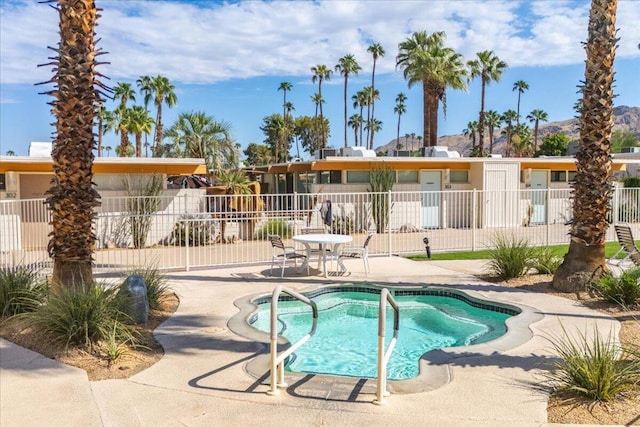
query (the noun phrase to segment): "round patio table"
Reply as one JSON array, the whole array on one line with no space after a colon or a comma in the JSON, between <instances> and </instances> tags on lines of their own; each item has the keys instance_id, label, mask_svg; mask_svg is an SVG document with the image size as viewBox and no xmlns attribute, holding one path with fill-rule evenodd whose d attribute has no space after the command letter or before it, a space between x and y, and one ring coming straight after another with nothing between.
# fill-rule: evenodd
<instances>
[{"instance_id":1,"label":"round patio table","mask_svg":"<svg viewBox=\"0 0 640 427\"><path fill-rule=\"evenodd\" d=\"M326 263L326 245L333 245L333 248L331 252L333 256L338 256L340 245L352 242L353 238L349 235L321 233L323 234L305 234L293 236L293 241L301 243L305 246L307 256L301 268L308 268L308 265L311 253L311 244L317 244L320 246L320 250L322 254L322 259L324 278L328 277ZM338 258L338 263L345 272L347 270Z\"/></svg>"}]
</instances>

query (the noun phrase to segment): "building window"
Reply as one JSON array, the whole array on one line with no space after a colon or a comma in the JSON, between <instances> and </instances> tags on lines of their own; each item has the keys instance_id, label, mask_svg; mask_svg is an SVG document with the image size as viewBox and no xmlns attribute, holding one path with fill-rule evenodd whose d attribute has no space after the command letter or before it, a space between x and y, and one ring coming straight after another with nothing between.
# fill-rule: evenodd
<instances>
[{"instance_id":1,"label":"building window","mask_svg":"<svg viewBox=\"0 0 640 427\"><path fill-rule=\"evenodd\" d=\"M551 174L551 182L566 182L567 178L567 174L566 171L554 171L552 170L550 174Z\"/></svg>"},{"instance_id":2,"label":"building window","mask_svg":"<svg viewBox=\"0 0 640 427\"><path fill-rule=\"evenodd\" d=\"M418 180L419 175L417 170L413 170L415 171L398 171L397 174L397 182L400 183L419 183L419 178Z\"/></svg>"},{"instance_id":3,"label":"building window","mask_svg":"<svg viewBox=\"0 0 640 427\"><path fill-rule=\"evenodd\" d=\"M341 184L341 171L322 171L318 173L318 183L323 184Z\"/></svg>"},{"instance_id":4,"label":"building window","mask_svg":"<svg viewBox=\"0 0 640 427\"><path fill-rule=\"evenodd\" d=\"M469 181L469 172L467 171L461 171L451 170L449 175L450 183L468 183Z\"/></svg>"},{"instance_id":5,"label":"building window","mask_svg":"<svg viewBox=\"0 0 640 427\"><path fill-rule=\"evenodd\" d=\"M362 171L346 171L346 182L350 184L369 183L370 181L370 170L364 170Z\"/></svg>"}]
</instances>

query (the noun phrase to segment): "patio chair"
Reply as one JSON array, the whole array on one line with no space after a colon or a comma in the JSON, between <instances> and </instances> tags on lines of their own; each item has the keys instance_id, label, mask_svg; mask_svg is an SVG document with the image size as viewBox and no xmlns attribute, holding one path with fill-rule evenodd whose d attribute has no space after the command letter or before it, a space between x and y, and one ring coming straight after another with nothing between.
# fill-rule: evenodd
<instances>
[{"instance_id":1,"label":"patio chair","mask_svg":"<svg viewBox=\"0 0 640 427\"><path fill-rule=\"evenodd\" d=\"M640 251L636 245L631 228L628 224L615 224L614 227L619 244L620 243L621 247L612 257L607 260L607 264L622 268L627 261L631 261L634 266L640 267ZM623 259L617 258L622 254L626 254Z\"/></svg>"},{"instance_id":2,"label":"patio chair","mask_svg":"<svg viewBox=\"0 0 640 427\"><path fill-rule=\"evenodd\" d=\"M284 271L286 264L287 260L294 260L295 265L297 268L297 259L306 259L306 255L297 251L294 247L290 246L285 246L280 236L278 235L268 235L268 238L272 246L272 258L270 270L270 274L272 273L274 262L279 259L282 259L281 279L284 275Z\"/></svg>"},{"instance_id":3,"label":"patio chair","mask_svg":"<svg viewBox=\"0 0 640 427\"><path fill-rule=\"evenodd\" d=\"M368 259L368 246L374 234L375 233L369 233L363 245L359 246L349 245L341 247L340 253L338 256L338 266L341 267L343 272L347 270L342 263L342 258L359 258L363 260L364 267L365 271L365 276L368 277L368 272L370 271Z\"/></svg>"}]
</instances>

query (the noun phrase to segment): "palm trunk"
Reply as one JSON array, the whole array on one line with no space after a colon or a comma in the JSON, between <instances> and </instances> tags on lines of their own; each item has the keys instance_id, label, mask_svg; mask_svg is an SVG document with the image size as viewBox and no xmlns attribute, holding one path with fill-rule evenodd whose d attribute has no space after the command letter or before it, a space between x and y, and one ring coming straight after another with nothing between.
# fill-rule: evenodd
<instances>
[{"instance_id":1,"label":"palm trunk","mask_svg":"<svg viewBox=\"0 0 640 427\"><path fill-rule=\"evenodd\" d=\"M348 146L347 130L348 126L347 113L347 89L348 75L345 74L344 89L344 96L343 94L344 100L344 148L347 148Z\"/></svg>"},{"instance_id":2,"label":"palm trunk","mask_svg":"<svg viewBox=\"0 0 640 427\"><path fill-rule=\"evenodd\" d=\"M613 85L614 77L613 68L616 46L616 35L615 20L617 0L592 0L586 47L587 56L583 92L583 106L580 117L580 145L576 155L577 167L576 180L572 183L573 191L573 218L569 234L571 238L568 253L554 276L553 287L564 292L573 292L585 289L592 277L606 270L604 246L609 224L607 220L610 212L610 197L612 189L610 182L611 166L610 144L613 122Z\"/></svg>"},{"instance_id":3,"label":"palm trunk","mask_svg":"<svg viewBox=\"0 0 640 427\"><path fill-rule=\"evenodd\" d=\"M156 126L155 130L156 144L155 157L161 157L162 149L162 136L163 132L162 117L162 106L160 103L157 108Z\"/></svg>"},{"instance_id":4,"label":"palm trunk","mask_svg":"<svg viewBox=\"0 0 640 427\"><path fill-rule=\"evenodd\" d=\"M425 147L429 145L431 141L430 126L430 111L429 92L428 81L423 81L423 138L423 143ZM412 142L412 149L413 147L413 140Z\"/></svg>"},{"instance_id":5,"label":"palm trunk","mask_svg":"<svg viewBox=\"0 0 640 427\"><path fill-rule=\"evenodd\" d=\"M140 131L138 134L137 132L135 136L136 140L136 157L140 158L141 156L142 158L142 134Z\"/></svg>"},{"instance_id":6,"label":"palm trunk","mask_svg":"<svg viewBox=\"0 0 640 427\"><path fill-rule=\"evenodd\" d=\"M485 99L485 93L486 79L483 73L482 79L481 92L481 107L479 115L479 131L478 129L479 139L478 144L479 150L479 154L481 157L484 150L484 137L485 117L484 113Z\"/></svg>"}]
</instances>

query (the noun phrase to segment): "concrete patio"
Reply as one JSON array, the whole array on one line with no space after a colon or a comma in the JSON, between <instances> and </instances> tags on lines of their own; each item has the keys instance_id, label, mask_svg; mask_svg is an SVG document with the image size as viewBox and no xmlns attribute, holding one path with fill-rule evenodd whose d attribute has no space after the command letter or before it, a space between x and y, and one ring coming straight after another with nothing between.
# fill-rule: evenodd
<instances>
[{"instance_id":1,"label":"concrete patio","mask_svg":"<svg viewBox=\"0 0 640 427\"><path fill-rule=\"evenodd\" d=\"M618 333L619 325L615 320L563 298L501 287L484 282L473 275L484 270L484 261L443 261L415 262L398 257L370 258L372 271L366 280L361 260L346 260L350 275L322 277L316 270L309 276L288 268L282 280L278 269L269 276L269 265L170 273L171 288L180 296L180 306L173 316L156 330L156 337L167 353L158 363L126 380L89 381L84 371L63 365L0 339L0 425L5 426L258 426L319 425L382 426L546 426L547 392L540 388L540 365L549 359L549 344L545 337L562 334L562 325L569 332L592 331L596 325L602 334ZM268 351L268 345L243 338L230 331L227 321L239 311L233 302L246 295L270 293L280 283L297 290L333 283L361 282L367 280L381 285L430 283L471 291L488 299L526 305L542 318L530 326L531 338L508 351L475 351L473 346L465 348L445 365L451 378L445 385L426 392L390 395L385 406L372 405L376 382L309 375L286 374L289 387L276 397L268 396L267 378L257 379L246 373L247 362Z\"/></svg>"}]
</instances>

